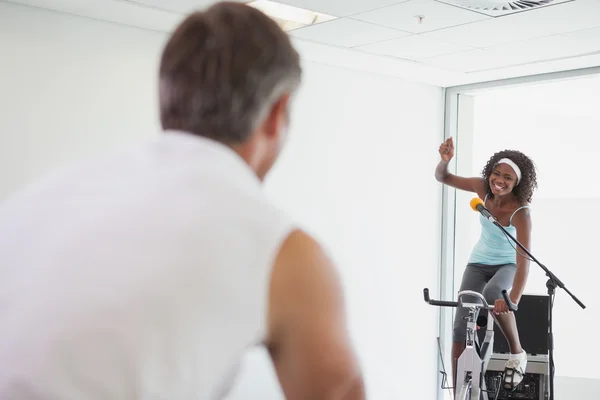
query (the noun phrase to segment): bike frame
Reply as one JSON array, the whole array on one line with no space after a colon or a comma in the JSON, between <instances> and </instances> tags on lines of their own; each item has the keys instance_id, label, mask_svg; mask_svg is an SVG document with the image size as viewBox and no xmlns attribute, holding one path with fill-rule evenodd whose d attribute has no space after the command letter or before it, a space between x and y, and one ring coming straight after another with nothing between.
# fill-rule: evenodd
<instances>
[{"instance_id":1,"label":"bike frame","mask_svg":"<svg viewBox=\"0 0 600 400\"><path fill-rule=\"evenodd\" d=\"M472 291L463 291L458 294L458 299L459 307L467 308L469 312L467 319L466 336L466 345L465 349L457 360L457 379L456 386L461 381L460 377L463 377L462 382L465 389L469 386L470 380L470 397L463 400L488 400L488 395L486 388L484 377L491 356L493 351L494 335L494 327L495 315L490 311L493 311L493 306L489 306L484 297L479 293ZM488 314L493 317L487 319L485 337L479 351L476 348L478 339L477 334L477 322L479 311L484 308L488 310ZM482 301L482 304L476 303L463 303L461 299L465 296L472 296L477 298ZM464 392L463 396L468 395Z\"/></svg>"},{"instance_id":2,"label":"bike frame","mask_svg":"<svg viewBox=\"0 0 600 400\"><path fill-rule=\"evenodd\" d=\"M474 291L462 291L458 293L458 301L447 301L431 300L429 296L429 290L424 288L424 300L431 305L446 307L463 307L469 310L467 321L467 332L466 347L457 361L457 377L454 389L458 389L458 383L462 379L463 384L458 399L463 400L488 400L488 396L484 378L493 349L494 335L494 324L497 320L493 311L495 306L490 306L483 295ZM478 314L481 309L487 309L488 315L493 318L487 318L485 338L478 352L477 325ZM510 299L506 290L502 290L502 295L510 311L517 311L518 307ZM481 303L463 303L462 298L465 296L471 296L481 301Z\"/></svg>"}]
</instances>

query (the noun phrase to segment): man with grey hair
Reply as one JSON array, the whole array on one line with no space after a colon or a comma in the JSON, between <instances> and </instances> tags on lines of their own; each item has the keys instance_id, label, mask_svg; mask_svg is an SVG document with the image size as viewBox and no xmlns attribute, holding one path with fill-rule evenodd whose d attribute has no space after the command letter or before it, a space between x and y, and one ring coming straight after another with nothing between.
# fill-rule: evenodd
<instances>
[{"instance_id":1,"label":"man with grey hair","mask_svg":"<svg viewBox=\"0 0 600 400\"><path fill-rule=\"evenodd\" d=\"M364 384L347 330L341 285L334 266L314 239L300 230L265 198L260 184L276 160L286 136L290 99L302 79L299 57L285 33L272 20L254 8L237 3L223 2L189 16L174 32L164 50L160 67L160 118L165 131L157 141L123 151L54 175L7 200L0 208L0 399L22 400L78 400L221 399L227 394L245 349L264 344L271 356L287 399L364 400Z\"/></svg>"}]
</instances>

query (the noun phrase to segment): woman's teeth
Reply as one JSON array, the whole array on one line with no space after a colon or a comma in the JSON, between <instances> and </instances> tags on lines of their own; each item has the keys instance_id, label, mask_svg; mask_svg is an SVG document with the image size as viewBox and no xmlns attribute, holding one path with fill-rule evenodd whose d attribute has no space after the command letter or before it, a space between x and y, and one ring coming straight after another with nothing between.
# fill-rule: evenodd
<instances>
[{"instance_id":1,"label":"woman's teeth","mask_svg":"<svg viewBox=\"0 0 600 400\"><path fill-rule=\"evenodd\" d=\"M498 190L503 190L504 188L504 187L497 184L494 184L494 187Z\"/></svg>"}]
</instances>

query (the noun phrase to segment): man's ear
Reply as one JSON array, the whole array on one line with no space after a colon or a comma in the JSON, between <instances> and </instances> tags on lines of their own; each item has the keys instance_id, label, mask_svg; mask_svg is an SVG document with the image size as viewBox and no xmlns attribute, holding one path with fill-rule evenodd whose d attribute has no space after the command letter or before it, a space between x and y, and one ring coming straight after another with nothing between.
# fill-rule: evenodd
<instances>
[{"instance_id":1,"label":"man's ear","mask_svg":"<svg viewBox=\"0 0 600 400\"><path fill-rule=\"evenodd\" d=\"M288 122L288 109L290 98L290 94L284 94L273 104L266 119L263 127L264 131L267 136L272 138L277 136L281 134L282 127L284 127Z\"/></svg>"}]
</instances>

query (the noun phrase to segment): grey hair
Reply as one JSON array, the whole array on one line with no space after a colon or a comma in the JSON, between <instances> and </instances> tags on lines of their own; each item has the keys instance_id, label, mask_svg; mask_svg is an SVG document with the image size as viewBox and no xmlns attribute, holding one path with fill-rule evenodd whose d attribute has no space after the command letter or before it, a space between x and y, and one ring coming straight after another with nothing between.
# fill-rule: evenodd
<instances>
[{"instance_id":1,"label":"grey hair","mask_svg":"<svg viewBox=\"0 0 600 400\"><path fill-rule=\"evenodd\" d=\"M295 92L301 82L302 72L298 55L287 36L275 22L255 8L237 3L220 2L205 11L191 14L175 31L166 46L161 59L159 89L161 120L164 129L182 130L229 144L243 143L266 117L273 106L281 96Z\"/></svg>"},{"instance_id":2,"label":"grey hair","mask_svg":"<svg viewBox=\"0 0 600 400\"><path fill-rule=\"evenodd\" d=\"M292 96L296 91L301 82L301 78L300 74L295 76L290 76L279 81L271 91L262 96L258 95L257 99L262 106L254 117L251 123L251 131L254 131L259 126L261 122L265 120L271 109L281 97L288 94ZM261 99L265 100L260 101Z\"/></svg>"}]
</instances>

